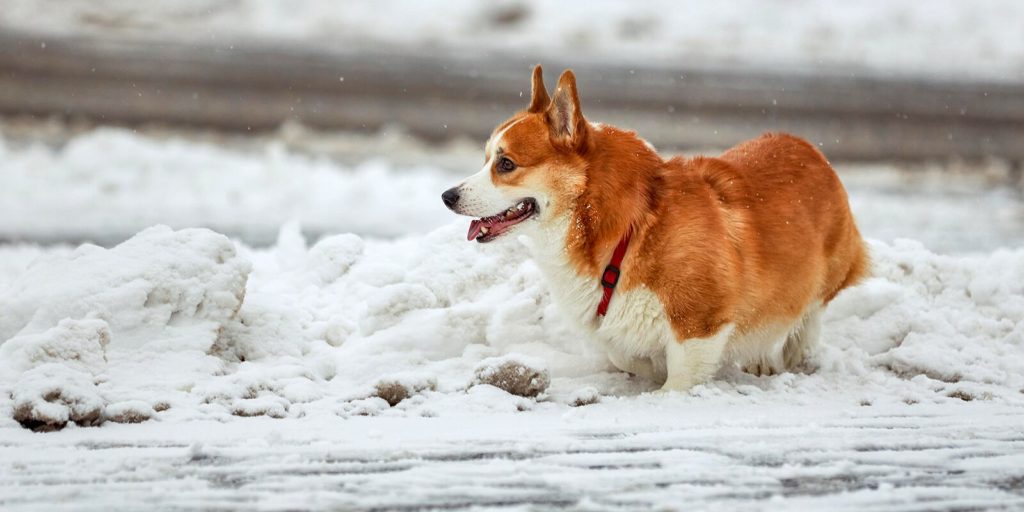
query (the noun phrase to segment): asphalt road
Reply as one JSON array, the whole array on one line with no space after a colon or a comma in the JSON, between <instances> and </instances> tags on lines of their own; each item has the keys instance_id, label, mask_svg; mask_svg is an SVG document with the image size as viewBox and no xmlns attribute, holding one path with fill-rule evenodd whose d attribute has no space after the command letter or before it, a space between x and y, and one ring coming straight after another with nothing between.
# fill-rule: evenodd
<instances>
[{"instance_id":1,"label":"asphalt road","mask_svg":"<svg viewBox=\"0 0 1024 512\"><path fill-rule=\"evenodd\" d=\"M814 141L834 160L915 160L996 157L1014 161L1024 160L1024 84L966 82L948 78L899 76L863 70L694 67L687 64L624 62L560 55L520 55L457 49L320 47L275 41L167 41L8 32L0 34L0 114L85 119L101 124L154 124L193 126L245 132L274 129L288 119L316 128L372 131L397 124L426 139L443 140L460 135L482 138L500 121L527 103L529 69L536 61L545 63L550 88L562 67L576 70L585 111L591 118L634 128L659 147L676 149L724 147L767 130L791 131Z\"/></svg>"}]
</instances>

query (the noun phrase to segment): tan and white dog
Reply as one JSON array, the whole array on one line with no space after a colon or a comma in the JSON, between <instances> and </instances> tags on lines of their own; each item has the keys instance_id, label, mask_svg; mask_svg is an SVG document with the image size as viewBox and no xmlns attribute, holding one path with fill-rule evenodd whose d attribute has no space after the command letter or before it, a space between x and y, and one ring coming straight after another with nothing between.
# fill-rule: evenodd
<instances>
[{"instance_id":1,"label":"tan and white dog","mask_svg":"<svg viewBox=\"0 0 1024 512\"><path fill-rule=\"evenodd\" d=\"M822 154L803 139L783 134L768 134L742 143L717 157L663 158L633 132L584 120L572 71L563 72L550 99L538 65L533 72L531 105L497 127L486 144L484 168L443 194L444 203L456 213L480 218L471 222L468 239L486 243L510 233L522 234L562 310L604 348L615 367L663 384L662 390L686 390L711 378L725 360L760 376L798 367L820 336L822 310L838 292L862 279L869 268L865 246L854 222L843 185Z\"/></svg>"}]
</instances>

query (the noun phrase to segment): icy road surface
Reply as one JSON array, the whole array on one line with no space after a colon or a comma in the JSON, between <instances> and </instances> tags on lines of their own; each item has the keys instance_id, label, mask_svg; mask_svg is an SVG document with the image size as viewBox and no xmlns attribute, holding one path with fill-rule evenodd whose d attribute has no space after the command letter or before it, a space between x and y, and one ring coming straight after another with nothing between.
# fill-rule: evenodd
<instances>
[{"instance_id":1,"label":"icy road surface","mask_svg":"<svg viewBox=\"0 0 1024 512\"><path fill-rule=\"evenodd\" d=\"M0 444L0 508L7 510L110 510L114 509L295 510L307 509L360 510L461 510L474 506L534 510L565 508L579 510L1013 510L1024 506L1024 412L975 403L938 407L889 408L830 403L826 397L816 406L713 406L679 396L663 398L622 398L565 412L507 413L484 417L248 419L225 423L121 425L43 435L7 429Z\"/></svg>"}]
</instances>

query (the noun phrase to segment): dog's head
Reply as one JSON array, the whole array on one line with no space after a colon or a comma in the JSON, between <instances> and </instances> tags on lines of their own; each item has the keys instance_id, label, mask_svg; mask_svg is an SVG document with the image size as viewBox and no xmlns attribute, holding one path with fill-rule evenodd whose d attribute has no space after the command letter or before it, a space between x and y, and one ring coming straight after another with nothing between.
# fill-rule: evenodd
<instances>
[{"instance_id":1,"label":"dog's head","mask_svg":"<svg viewBox=\"0 0 1024 512\"><path fill-rule=\"evenodd\" d=\"M583 156L590 141L591 129L581 112L574 74L568 69L561 76L553 96L549 97L543 82L541 65L533 69L531 101L529 107L498 126L485 145L485 163L481 170L442 194L443 203L455 213L479 218L471 222L467 238L483 243L491 241L527 222L543 223L565 216L582 193L586 183L587 162Z\"/></svg>"}]
</instances>

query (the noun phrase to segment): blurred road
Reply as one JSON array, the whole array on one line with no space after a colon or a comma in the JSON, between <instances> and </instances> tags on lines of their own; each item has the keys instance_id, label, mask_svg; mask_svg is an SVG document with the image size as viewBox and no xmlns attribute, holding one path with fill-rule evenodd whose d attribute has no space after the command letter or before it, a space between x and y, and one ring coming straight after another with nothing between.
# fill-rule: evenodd
<instances>
[{"instance_id":1,"label":"blurred road","mask_svg":"<svg viewBox=\"0 0 1024 512\"><path fill-rule=\"evenodd\" d=\"M585 113L594 119L634 128L659 147L677 149L724 147L767 130L791 131L812 140L833 159L906 160L995 157L1015 161L1024 160L1024 87L1014 83L983 83L942 79L802 69L659 66L639 66L597 58L541 57L491 51L443 52L405 48L353 49L251 40L188 43L99 36L51 36L10 31L0 34L0 114L86 118L98 124L163 124L196 126L236 131L273 130L289 119L315 128L372 131L396 124L425 139L444 140L463 135L481 138L511 113L523 107L529 94L529 68L539 59L546 65L549 88L562 68L573 67L579 78Z\"/></svg>"}]
</instances>

